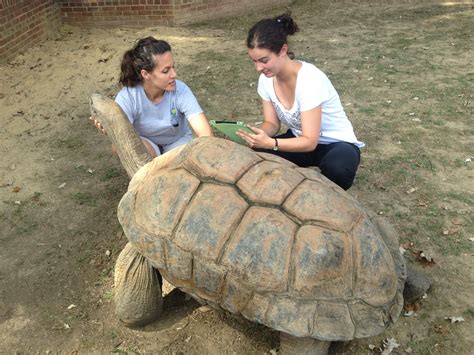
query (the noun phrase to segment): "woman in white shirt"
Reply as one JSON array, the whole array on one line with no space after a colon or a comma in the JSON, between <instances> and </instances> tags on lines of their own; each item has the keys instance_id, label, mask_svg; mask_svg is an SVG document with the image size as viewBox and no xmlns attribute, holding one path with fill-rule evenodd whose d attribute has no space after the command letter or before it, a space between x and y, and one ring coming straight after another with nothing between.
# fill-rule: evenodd
<instances>
[{"instance_id":1,"label":"woman in white shirt","mask_svg":"<svg viewBox=\"0 0 474 355\"><path fill-rule=\"evenodd\" d=\"M353 128L344 111L337 93L327 76L312 64L296 60L288 49L287 36L298 32L298 26L287 13L271 19L264 19L258 22L250 29L247 39L248 52L259 73L258 92L262 100L264 121L260 128L250 127L256 134L249 134L239 130L240 136L253 148L258 150L263 149L289 160L300 166L318 166L322 174L346 190L352 185L360 160L360 148L365 145L355 137ZM289 128L286 133L278 135L282 122Z\"/></svg>"},{"instance_id":2,"label":"woman in white shirt","mask_svg":"<svg viewBox=\"0 0 474 355\"><path fill-rule=\"evenodd\" d=\"M187 85L176 78L175 63L170 46L166 41L156 39L152 37L147 37L138 40L134 47L124 53L121 64L120 83L122 87L115 99L141 138L151 156L155 157L180 145L190 142L192 138L191 127L197 136L212 136L212 130L197 100ZM101 124L92 118L97 128L103 130Z\"/></svg>"}]
</instances>

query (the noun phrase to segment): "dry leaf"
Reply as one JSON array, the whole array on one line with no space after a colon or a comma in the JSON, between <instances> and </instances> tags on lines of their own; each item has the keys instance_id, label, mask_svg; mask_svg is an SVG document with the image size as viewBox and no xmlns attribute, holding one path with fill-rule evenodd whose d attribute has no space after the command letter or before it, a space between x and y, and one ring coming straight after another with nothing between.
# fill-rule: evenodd
<instances>
[{"instance_id":1,"label":"dry leaf","mask_svg":"<svg viewBox=\"0 0 474 355\"><path fill-rule=\"evenodd\" d=\"M435 324L434 327L434 331L439 334L446 335L450 332L449 331L447 328L443 327L443 325L439 324Z\"/></svg>"},{"instance_id":2,"label":"dry leaf","mask_svg":"<svg viewBox=\"0 0 474 355\"><path fill-rule=\"evenodd\" d=\"M463 322L466 320L462 317L455 317L451 316L449 317L445 317L446 320L450 320L451 322L452 323Z\"/></svg>"},{"instance_id":3,"label":"dry leaf","mask_svg":"<svg viewBox=\"0 0 474 355\"><path fill-rule=\"evenodd\" d=\"M15 186L12 191L12 192L17 193L20 191L21 191L21 187L17 186Z\"/></svg>"},{"instance_id":4,"label":"dry leaf","mask_svg":"<svg viewBox=\"0 0 474 355\"><path fill-rule=\"evenodd\" d=\"M383 342L384 350L382 351L382 355L387 355L391 353L394 349L399 347L401 345L399 344L398 344L394 338L388 338L390 339L385 339Z\"/></svg>"},{"instance_id":5,"label":"dry leaf","mask_svg":"<svg viewBox=\"0 0 474 355\"><path fill-rule=\"evenodd\" d=\"M76 305L72 304L68 306L67 308L68 310L78 307Z\"/></svg>"},{"instance_id":6,"label":"dry leaf","mask_svg":"<svg viewBox=\"0 0 474 355\"><path fill-rule=\"evenodd\" d=\"M414 245L414 243L412 242L405 242L407 243L403 243L399 246L402 248L406 250L410 250Z\"/></svg>"},{"instance_id":7,"label":"dry leaf","mask_svg":"<svg viewBox=\"0 0 474 355\"><path fill-rule=\"evenodd\" d=\"M420 251L412 251L412 253L420 263L424 266L432 266L436 264L436 263L432 257L426 255L423 251L419 250Z\"/></svg>"}]
</instances>

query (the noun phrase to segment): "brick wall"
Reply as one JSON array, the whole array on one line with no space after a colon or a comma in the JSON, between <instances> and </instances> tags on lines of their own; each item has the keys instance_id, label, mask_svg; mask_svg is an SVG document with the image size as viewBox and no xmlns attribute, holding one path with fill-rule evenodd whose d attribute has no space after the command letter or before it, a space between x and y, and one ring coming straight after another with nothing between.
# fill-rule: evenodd
<instances>
[{"instance_id":1,"label":"brick wall","mask_svg":"<svg viewBox=\"0 0 474 355\"><path fill-rule=\"evenodd\" d=\"M158 25L173 25L173 0L56 0L60 5L62 21L69 24L76 25L101 27L116 26L139 27Z\"/></svg>"},{"instance_id":2,"label":"brick wall","mask_svg":"<svg viewBox=\"0 0 474 355\"><path fill-rule=\"evenodd\" d=\"M232 14L247 12L251 9L253 11L274 6L285 5L291 2L288 0L234 0L174 0L174 24L178 25L195 22L207 19L211 19L221 17ZM265 12L261 12L263 18L265 16Z\"/></svg>"},{"instance_id":3,"label":"brick wall","mask_svg":"<svg viewBox=\"0 0 474 355\"><path fill-rule=\"evenodd\" d=\"M193 22L209 18L221 17L228 14L250 9L260 8L270 5L288 4L290 0L192 0L56 0L60 3L62 21L74 25L107 26L133 26L176 25Z\"/></svg>"},{"instance_id":4,"label":"brick wall","mask_svg":"<svg viewBox=\"0 0 474 355\"><path fill-rule=\"evenodd\" d=\"M61 22L58 5L55 0L0 0L0 62L6 62L14 57L14 56L46 39L48 35L58 30Z\"/></svg>"}]
</instances>

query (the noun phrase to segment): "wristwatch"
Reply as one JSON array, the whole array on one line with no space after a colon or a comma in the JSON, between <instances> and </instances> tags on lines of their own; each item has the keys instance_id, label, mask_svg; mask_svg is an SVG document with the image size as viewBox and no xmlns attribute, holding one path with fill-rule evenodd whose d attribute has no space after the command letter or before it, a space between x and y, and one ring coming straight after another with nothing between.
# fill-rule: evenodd
<instances>
[{"instance_id":1,"label":"wristwatch","mask_svg":"<svg viewBox=\"0 0 474 355\"><path fill-rule=\"evenodd\" d=\"M278 151L279 149L278 142L277 138L274 138L275 143L273 149L274 151Z\"/></svg>"}]
</instances>

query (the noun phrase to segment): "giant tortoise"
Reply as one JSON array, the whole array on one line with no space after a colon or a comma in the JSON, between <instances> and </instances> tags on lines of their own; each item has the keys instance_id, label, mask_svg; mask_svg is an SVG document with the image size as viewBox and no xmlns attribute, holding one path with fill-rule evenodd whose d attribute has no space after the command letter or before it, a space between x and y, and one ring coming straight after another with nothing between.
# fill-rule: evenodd
<instances>
[{"instance_id":1,"label":"giant tortoise","mask_svg":"<svg viewBox=\"0 0 474 355\"><path fill-rule=\"evenodd\" d=\"M197 300L265 325L281 332L281 353L326 353L331 341L342 341L378 335L398 319L403 305L403 290L406 277L406 266L399 250L397 236L389 225L369 214L354 198L313 169L299 167L274 155L256 152L247 147L219 138L200 138L151 160L137 135L119 107L112 100L93 94L91 101L92 112L102 123L118 150L119 157L132 179L118 207L118 217L129 243L117 259L115 299L118 317L128 325L144 324L158 318L161 310L161 276Z\"/></svg>"}]
</instances>

